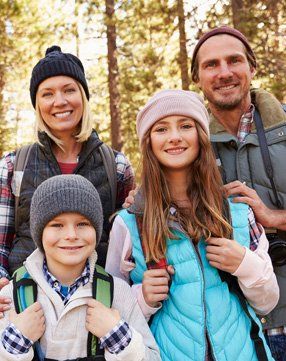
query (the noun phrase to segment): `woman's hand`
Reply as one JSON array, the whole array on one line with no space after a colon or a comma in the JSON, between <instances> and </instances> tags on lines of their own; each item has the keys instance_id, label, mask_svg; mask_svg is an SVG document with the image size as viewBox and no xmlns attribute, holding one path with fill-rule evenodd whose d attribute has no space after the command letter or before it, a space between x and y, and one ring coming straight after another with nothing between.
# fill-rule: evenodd
<instances>
[{"instance_id":1,"label":"woman's hand","mask_svg":"<svg viewBox=\"0 0 286 361\"><path fill-rule=\"evenodd\" d=\"M10 310L9 317L10 321L18 328L25 337L34 342L38 340L43 334L45 330L45 319L44 312L40 303L36 302L20 313L18 315L14 309Z\"/></svg>"},{"instance_id":2,"label":"woman's hand","mask_svg":"<svg viewBox=\"0 0 286 361\"><path fill-rule=\"evenodd\" d=\"M117 325L121 318L118 310L107 307L100 302L94 299L90 299L87 304L88 306L86 316L86 329L94 335L100 338L104 336L109 332Z\"/></svg>"},{"instance_id":3,"label":"woman's hand","mask_svg":"<svg viewBox=\"0 0 286 361\"><path fill-rule=\"evenodd\" d=\"M244 247L234 240L224 238L220 238L210 237L207 241L207 245L206 249L207 253L206 256L209 261L210 265L220 270L225 271L231 273L231 274L235 272L241 263L244 257L246 251Z\"/></svg>"},{"instance_id":4,"label":"woman's hand","mask_svg":"<svg viewBox=\"0 0 286 361\"><path fill-rule=\"evenodd\" d=\"M122 206L122 207L126 209L127 208L128 208L132 205L133 205L135 198L135 194L136 194L138 190L137 188L132 190L131 190L125 200Z\"/></svg>"},{"instance_id":5,"label":"woman's hand","mask_svg":"<svg viewBox=\"0 0 286 361\"><path fill-rule=\"evenodd\" d=\"M151 307L158 307L159 303L164 300L168 297L169 287L169 281L171 280L171 276L175 273L173 266L169 265L166 269L152 269L144 272L144 275L142 285L142 290L145 302Z\"/></svg>"}]
</instances>

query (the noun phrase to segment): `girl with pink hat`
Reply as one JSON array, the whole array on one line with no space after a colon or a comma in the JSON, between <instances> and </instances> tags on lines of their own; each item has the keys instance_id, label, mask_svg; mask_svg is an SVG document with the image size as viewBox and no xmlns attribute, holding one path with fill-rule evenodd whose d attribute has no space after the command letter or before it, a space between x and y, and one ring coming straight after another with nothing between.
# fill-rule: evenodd
<instances>
[{"instance_id":1,"label":"girl with pink hat","mask_svg":"<svg viewBox=\"0 0 286 361\"><path fill-rule=\"evenodd\" d=\"M154 95L137 115L137 130L142 156L141 184L131 207L118 213L111 232L106 267L107 271L133 284L133 290L146 317L150 319L151 329L159 346L162 360L197 361L213 360L224 361L240 361L273 360L263 335L260 322L254 313L266 314L274 308L278 301L279 291L270 259L267 253L268 243L263 228L256 222L252 211L247 205L224 198L221 177L213 154L209 136L209 119L207 111L200 96L193 92L178 90L165 90Z\"/></svg>"}]
</instances>

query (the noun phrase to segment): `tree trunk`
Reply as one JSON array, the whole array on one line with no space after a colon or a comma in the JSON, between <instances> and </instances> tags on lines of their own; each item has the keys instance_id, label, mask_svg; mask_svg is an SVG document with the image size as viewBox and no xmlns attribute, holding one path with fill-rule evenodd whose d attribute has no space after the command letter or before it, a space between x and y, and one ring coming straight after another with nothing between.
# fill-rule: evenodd
<instances>
[{"instance_id":1,"label":"tree trunk","mask_svg":"<svg viewBox=\"0 0 286 361\"><path fill-rule=\"evenodd\" d=\"M231 0L232 16L233 20L233 24L234 28L235 28L243 33L245 33L244 21L244 16L243 12L244 5L243 0ZM246 34L245 34L246 36L248 35Z\"/></svg>"},{"instance_id":2,"label":"tree trunk","mask_svg":"<svg viewBox=\"0 0 286 361\"><path fill-rule=\"evenodd\" d=\"M120 151L122 147L121 122L120 106L119 81L119 73L116 50L117 50L116 43L116 29L114 15L114 0L105 0L106 8L106 16L107 36L108 58L108 80L110 103L111 129L111 135L112 147L117 150Z\"/></svg>"},{"instance_id":3,"label":"tree trunk","mask_svg":"<svg viewBox=\"0 0 286 361\"><path fill-rule=\"evenodd\" d=\"M179 62L181 73L182 89L185 90L189 90L190 83L190 79L188 69L188 60L187 49L186 44L187 44L185 28L185 23L184 4L183 0L178 0L177 3L178 18L179 30L180 52L179 50Z\"/></svg>"}]
</instances>

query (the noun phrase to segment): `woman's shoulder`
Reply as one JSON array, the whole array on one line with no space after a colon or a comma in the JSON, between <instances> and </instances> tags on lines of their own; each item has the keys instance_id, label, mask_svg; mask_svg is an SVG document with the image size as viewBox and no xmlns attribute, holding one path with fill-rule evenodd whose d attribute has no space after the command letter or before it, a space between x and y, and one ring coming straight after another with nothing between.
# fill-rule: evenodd
<instances>
[{"instance_id":1,"label":"woman's shoulder","mask_svg":"<svg viewBox=\"0 0 286 361\"><path fill-rule=\"evenodd\" d=\"M8 179L9 177L9 173L12 174L14 169L14 165L16 156L16 151L11 151L13 152L8 152L4 154L0 160L0 177L3 181L3 178Z\"/></svg>"}]
</instances>

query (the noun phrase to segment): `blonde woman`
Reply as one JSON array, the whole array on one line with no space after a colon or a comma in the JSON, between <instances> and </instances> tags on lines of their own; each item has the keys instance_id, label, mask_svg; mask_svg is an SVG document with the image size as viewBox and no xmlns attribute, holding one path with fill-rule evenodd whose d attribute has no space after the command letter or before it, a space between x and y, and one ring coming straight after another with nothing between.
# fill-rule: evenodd
<instances>
[{"instance_id":1,"label":"blonde woman","mask_svg":"<svg viewBox=\"0 0 286 361\"><path fill-rule=\"evenodd\" d=\"M31 238L29 226L29 213L31 198L36 188L46 179L61 174L80 174L89 180L97 190L102 201L104 216L104 229L98 250L99 256L99 264L104 265L105 261L109 228L108 219L112 213L111 190L99 148L102 143L97 134L92 128L93 120L89 106L89 91L82 62L72 54L62 52L60 47L53 46L47 49L45 57L38 62L32 72L30 84L30 93L32 104L36 111L37 142L32 146L24 173L22 177L14 173L15 152L10 153L0 160L0 180L1 184L0 205L1 212L0 223L0 268L1 286L7 282L4 278L9 278L14 270L18 268L27 257L34 250L35 246ZM115 160L117 171L117 185L116 208L120 208L126 196L133 186L133 171L128 161L123 154L114 151ZM15 231L15 194L19 195L19 205L17 213L17 227ZM22 182L19 188L19 178Z\"/></svg>"}]
</instances>

